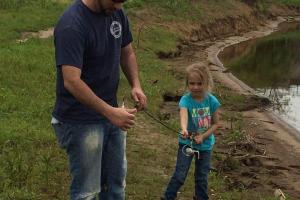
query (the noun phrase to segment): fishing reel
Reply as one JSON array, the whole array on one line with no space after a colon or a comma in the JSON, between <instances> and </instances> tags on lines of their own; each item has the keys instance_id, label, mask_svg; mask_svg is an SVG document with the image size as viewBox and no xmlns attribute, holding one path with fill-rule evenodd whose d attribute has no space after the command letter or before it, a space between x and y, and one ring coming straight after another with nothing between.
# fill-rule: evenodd
<instances>
[{"instance_id":1,"label":"fishing reel","mask_svg":"<svg viewBox=\"0 0 300 200\"><path fill-rule=\"evenodd\" d=\"M196 155L199 160L200 158L200 151L194 149L188 145L184 145L182 149L182 153L187 156L191 156Z\"/></svg>"},{"instance_id":2,"label":"fishing reel","mask_svg":"<svg viewBox=\"0 0 300 200\"><path fill-rule=\"evenodd\" d=\"M188 132L188 139L190 139L190 144L188 145L189 144L184 145L182 149L182 153L187 156L191 156L196 155L199 160L200 158L200 151L193 148L193 141L196 134L197 136L197 133L195 132Z\"/></svg>"}]
</instances>

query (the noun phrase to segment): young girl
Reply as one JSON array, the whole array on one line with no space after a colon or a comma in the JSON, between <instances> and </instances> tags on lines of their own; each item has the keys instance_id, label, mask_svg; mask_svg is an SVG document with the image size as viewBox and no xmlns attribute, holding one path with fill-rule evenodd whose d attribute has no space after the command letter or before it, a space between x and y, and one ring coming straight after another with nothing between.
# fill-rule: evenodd
<instances>
[{"instance_id":1,"label":"young girl","mask_svg":"<svg viewBox=\"0 0 300 200\"><path fill-rule=\"evenodd\" d=\"M215 140L213 133L217 130L219 119L218 115L220 104L216 97L209 92L213 85L211 76L207 67L200 64L193 64L187 68L186 81L188 92L181 99L179 103L180 111L181 134L179 134L179 146L175 171L168 185L164 195L161 199L164 200L173 200L177 197L177 192L184 183L194 156L195 154L195 170L194 174L195 180L195 193L194 200L205 200L209 199L207 189L208 191L208 174L210 170L211 151L212 151Z\"/></svg>"}]
</instances>

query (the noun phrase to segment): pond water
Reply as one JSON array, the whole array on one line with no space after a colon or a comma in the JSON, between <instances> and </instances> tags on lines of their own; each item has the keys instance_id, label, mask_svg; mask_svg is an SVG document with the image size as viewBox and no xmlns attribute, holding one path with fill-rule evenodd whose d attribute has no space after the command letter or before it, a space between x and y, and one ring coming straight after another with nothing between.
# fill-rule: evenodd
<instances>
[{"instance_id":1,"label":"pond water","mask_svg":"<svg viewBox=\"0 0 300 200\"><path fill-rule=\"evenodd\" d=\"M265 37L257 39L246 41L226 48L219 54L219 58L226 68L229 68L234 75L254 89L260 94L264 95L270 98L274 104L272 108L273 110L291 125L300 131L300 23L284 23L279 26L279 31Z\"/></svg>"}]
</instances>

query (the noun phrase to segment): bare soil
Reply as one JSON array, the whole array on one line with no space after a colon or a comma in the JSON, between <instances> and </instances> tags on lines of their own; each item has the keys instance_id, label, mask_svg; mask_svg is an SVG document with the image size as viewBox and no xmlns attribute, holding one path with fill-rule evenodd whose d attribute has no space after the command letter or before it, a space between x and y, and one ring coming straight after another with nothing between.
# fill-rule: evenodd
<instances>
[{"instance_id":1,"label":"bare soil","mask_svg":"<svg viewBox=\"0 0 300 200\"><path fill-rule=\"evenodd\" d=\"M35 37L43 39L49 38L49 37L53 36L54 28L52 27L45 30L41 30L37 32L23 32L21 35L20 39L17 40L17 42L21 43L25 42L29 39Z\"/></svg>"}]
</instances>

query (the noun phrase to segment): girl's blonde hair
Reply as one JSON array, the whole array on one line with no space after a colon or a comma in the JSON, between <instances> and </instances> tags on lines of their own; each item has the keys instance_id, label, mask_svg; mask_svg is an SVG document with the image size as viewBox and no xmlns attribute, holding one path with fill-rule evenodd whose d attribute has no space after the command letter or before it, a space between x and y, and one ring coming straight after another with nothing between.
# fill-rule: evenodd
<instances>
[{"instance_id":1,"label":"girl's blonde hair","mask_svg":"<svg viewBox=\"0 0 300 200\"><path fill-rule=\"evenodd\" d=\"M191 74L199 76L199 77L203 82L204 86L206 90L207 91L211 92L213 88L214 85L212 77L208 68L208 67L201 63L196 63L187 67L186 72L186 86L188 86L188 81L189 77Z\"/></svg>"}]
</instances>

